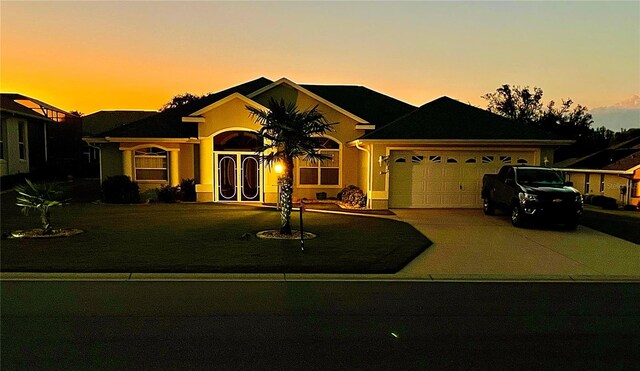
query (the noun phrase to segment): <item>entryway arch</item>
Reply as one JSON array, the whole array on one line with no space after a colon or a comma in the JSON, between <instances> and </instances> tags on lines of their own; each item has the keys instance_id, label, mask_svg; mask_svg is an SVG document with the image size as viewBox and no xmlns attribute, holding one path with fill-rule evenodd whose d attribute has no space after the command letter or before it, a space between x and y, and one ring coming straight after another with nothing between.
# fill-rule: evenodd
<instances>
[{"instance_id":1,"label":"entryway arch","mask_svg":"<svg viewBox=\"0 0 640 371\"><path fill-rule=\"evenodd\" d=\"M257 152L262 145L262 139L257 132L249 129L239 129L235 128L215 133L213 137L213 149L214 201L223 202L261 202L263 197L263 167Z\"/></svg>"}]
</instances>

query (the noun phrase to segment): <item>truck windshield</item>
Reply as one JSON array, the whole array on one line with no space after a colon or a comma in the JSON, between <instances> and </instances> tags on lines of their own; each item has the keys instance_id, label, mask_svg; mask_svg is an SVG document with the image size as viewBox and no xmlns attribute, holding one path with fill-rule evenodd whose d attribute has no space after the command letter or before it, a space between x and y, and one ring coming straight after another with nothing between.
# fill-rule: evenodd
<instances>
[{"instance_id":1,"label":"truck windshield","mask_svg":"<svg viewBox=\"0 0 640 371\"><path fill-rule=\"evenodd\" d=\"M517 181L521 184L525 184L554 185L564 185L564 180L558 172L552 170L536 169L518 169L517 174Z\"/></svg>"}]
</instances>

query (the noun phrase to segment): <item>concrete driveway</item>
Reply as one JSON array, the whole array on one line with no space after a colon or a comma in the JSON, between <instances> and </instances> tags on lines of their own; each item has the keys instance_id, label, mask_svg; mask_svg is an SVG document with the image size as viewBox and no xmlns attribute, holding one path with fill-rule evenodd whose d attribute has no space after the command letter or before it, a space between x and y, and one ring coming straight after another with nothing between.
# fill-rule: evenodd
<instances>
[{"instance_id":1,"label":"concrete driveway","mask_svg":"<svg viewBox=\"0 0 640 371\"><path fill-rule=\"evenodd\" d=\"M640 245L636 244L581 226L575 231L563 230L559 227L514 228L507 215L485 216L481 210L469 209L393 209L399 219L412 225L435 243L399 272L397 276L418 277L429 275L433 278L469 278L475 276L506 276L512 278L532 276L539 278L547 276L551 279L560 276L583 280L619 277L625 279L635 277L640 278Z\"/></svg>"}]
</instances>

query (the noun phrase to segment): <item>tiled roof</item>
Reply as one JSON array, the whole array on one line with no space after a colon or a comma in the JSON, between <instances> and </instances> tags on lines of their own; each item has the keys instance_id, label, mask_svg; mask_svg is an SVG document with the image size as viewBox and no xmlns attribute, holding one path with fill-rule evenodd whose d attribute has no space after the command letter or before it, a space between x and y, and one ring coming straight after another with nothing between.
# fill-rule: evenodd
<instances>
[{"instance_id":1,"label":"tiled roof","mask_svg":"<svg viewBox=\"0 0 640 371\"><path fill-rule=\"evenodd\" d=\"M108 131L94 135L97 137L124 137L147 138L186 138L197 137L197 123L183 123L182 118L223 98L236 92L245 95L257 90L273 82L263 77L262 77L219 92L210 94L198 100L185 105L164 111L154 115Z\"/></svg>"},{"instance_id":2,"label":"tiled roof","mask_svg":"<svg viewBox=\"0 0 640 371\"><path fill-rule=\"evenodd\" d=\"M630 139L613 145L605 149L592 154L570 162L564 162L562 167L576 169L592 169L615 170L628 170L636 166L640 165L640 134Z\"/></svg>"},{"instance_id":3,"label":"tiled roof","mask_svg":"<svg viewBox=\"0 0 640 371\"><path fill-rule=\"evenodd\" d=\"M83 135L87 136L113 129L120 126L157 114L157 111L131 110L103 110L82 117L83 127Z\"/></svg>"},{"instance_id":4,"label":"tiled roof","mask_svg":"<svg viewBox=\"0 0 640 371\"><path fill-rule=\"evenodd\" d=\"M463 140L560 140L564 139L536 128L517 123L506 118L445 96L427 103L409 114L399 118L387 125L363 136L361 139L395 139L406 140L411 139L454 140L458 139Z\"/></svg>"},{"instance_id":5,"label":"tiled roof","mask_svg":"<svg viewBox=\"0 0 640 371\"><path fill-rule=\"evenodd\" d=\"M300 85L304 88L351 113L366 120L370 123L379 126L383 126L400 117L416 109L416 107L386 95L380 93L362 86L344 85Z\"/></svg>"}]
</instances>

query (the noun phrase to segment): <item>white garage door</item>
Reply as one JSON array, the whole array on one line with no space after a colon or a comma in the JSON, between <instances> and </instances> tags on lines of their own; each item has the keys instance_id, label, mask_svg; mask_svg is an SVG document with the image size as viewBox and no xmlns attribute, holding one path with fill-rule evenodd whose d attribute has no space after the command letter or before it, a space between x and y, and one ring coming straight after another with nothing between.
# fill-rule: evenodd
<instances>
[{"instance_id":1,"label":"white garage door","mask_svg":"<svg viewBox=\"0 0 640 371\"><path fill-rule=\"evenodd\" d=\"M496 173L505 164L534 164L534 151L512 151L508 152L492 151L448 151L392 151L390 156L389 177L389 204L391 208L479 208L483 205L480 196L483 175L487 173Z\"/></svg>"}]
</instances>

